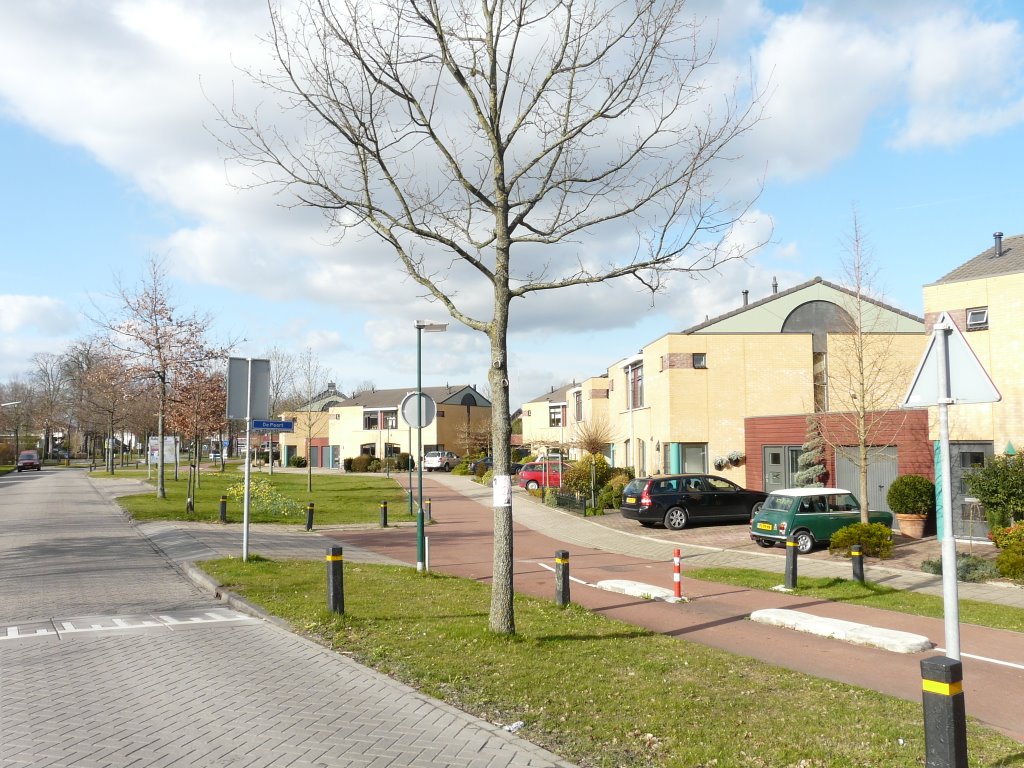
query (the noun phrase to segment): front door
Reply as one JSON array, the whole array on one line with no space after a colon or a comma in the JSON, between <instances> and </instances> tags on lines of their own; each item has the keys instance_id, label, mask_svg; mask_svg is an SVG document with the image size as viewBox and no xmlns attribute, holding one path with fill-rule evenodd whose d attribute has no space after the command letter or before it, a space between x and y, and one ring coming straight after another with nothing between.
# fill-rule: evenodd
<instances>
[{"instance_id":1,"label":"front door","mask_svg":"<svg viewBox=\"0 0 1024 768\"><path fill-rule=\"evenodd\" d=\"M788 487L787 468L785 459L786 455L785 446L763 446L763 490L768 493Z\"/></svg>"}]
</instances>

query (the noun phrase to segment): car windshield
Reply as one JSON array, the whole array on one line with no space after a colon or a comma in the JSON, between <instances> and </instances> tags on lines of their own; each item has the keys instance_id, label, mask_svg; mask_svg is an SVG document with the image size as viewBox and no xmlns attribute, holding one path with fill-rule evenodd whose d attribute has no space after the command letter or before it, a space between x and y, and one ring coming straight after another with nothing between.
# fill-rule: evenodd
<instances>
[{"instance_id":1,"label":"car windshield","mask_svg":"<svg viewBox=\"0 0 1024 768\"><path fill-rule=\"evenodd\" d=\"M646 482L646 479L634 479L627 484L623 490L623 495L639 495L643 489Z\"/></svg>"},{"instance_id":2,"label":"car windshield","mask_svg":"<svg viewBox=\"0 0 1024 768\"><path fill-rule=\"evenodd\" d=\"M778 495L773 494L768 496L762 507L762 511L775 511L782 512L787 511L792 507L794 499L790 496Z\"/></svg>"},{"instance_id":3,"label":"car windshield","mask_svg":"<svg viewBox=\"0 0 1024 768\"><path fill-rule=\"evenodd\" d=\"M25 451L20 453L20 459L25 460L31 460L35 458L35 453L31 451Z\"/></svg>"}]
</instances>

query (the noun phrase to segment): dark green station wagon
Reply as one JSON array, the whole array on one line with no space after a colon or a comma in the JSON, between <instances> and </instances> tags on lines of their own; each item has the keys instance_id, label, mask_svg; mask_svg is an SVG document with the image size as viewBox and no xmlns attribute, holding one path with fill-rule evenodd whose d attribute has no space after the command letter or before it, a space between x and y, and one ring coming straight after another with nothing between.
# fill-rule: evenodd
<instances>
[{"instance_id":1,"label":"dark green station wagon","mask_svg":"<svg viewBox=\"0 0 1024 768\"><path fill-rule=\"evenodd\" d=\"M759 545L767 548L786 541L789 536L795 536L797 551L802 554L810 553L817 544L826 544L838 529L860 522L860 505L855 496L847 490L836 488L794 488L775 491L770 494L760 509L751 520L750 537ZM883 511L869 512L869 522L892 526L892 513Z\"/></svg>"}]
</instances>

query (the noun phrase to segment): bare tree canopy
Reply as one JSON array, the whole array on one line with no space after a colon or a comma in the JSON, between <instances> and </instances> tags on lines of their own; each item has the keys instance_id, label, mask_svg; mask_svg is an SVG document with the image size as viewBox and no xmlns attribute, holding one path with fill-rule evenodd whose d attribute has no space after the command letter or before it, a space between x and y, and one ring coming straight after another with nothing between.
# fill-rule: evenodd
<instances>
[{"instance_id":1,"label":"bare tree canopy","mask_svg":"<svg viewBox=\"0 0 1024 768\"><path fill-rule=\"evenodd\" d=\"M712 91L704 74L712 61L713 46L702 41L700 24L685 14L683 0L640 0L611 4L593 0L487 0L480 2L302 0L293 13L272 0L270 42L280 70L250 74L292 108L276 125L236 109L222 115L236 133L229 147L237 161L267 172L266 182L288 186L300 205L321 209L337 234L372 232L391 247L407 274L458 321L489 336L495 475L509 475L509 425L507 338L511 300L532 293L632 276L653 292L663 287L667 273L705 270L744 254L722 248L726 233L746 209L723 202L720 173L735 141L758 121L758 95L734 88L723 94ZM497 632L513 633L511 503L495 506L495 551L490 627ZM474 285L461 295L455 285Z\"/></svg>"}]
</instances>

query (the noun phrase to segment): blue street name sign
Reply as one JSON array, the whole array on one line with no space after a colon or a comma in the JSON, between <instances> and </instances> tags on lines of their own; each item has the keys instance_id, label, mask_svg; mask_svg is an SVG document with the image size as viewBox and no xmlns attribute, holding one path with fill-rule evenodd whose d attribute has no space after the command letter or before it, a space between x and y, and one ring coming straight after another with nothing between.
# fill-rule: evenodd
<instances>
[{"instance_id":1,"label":"blue street name sign","mask_svg":"<svg viewBox=\"0 0 1024 768\"><path fill-rule=\"evenodd\" d=\"M293 431L294 421L280 421L253 419L251 423L251 431L260 432L279 431L288 432Z\"/></svg>"}]
</instances>

